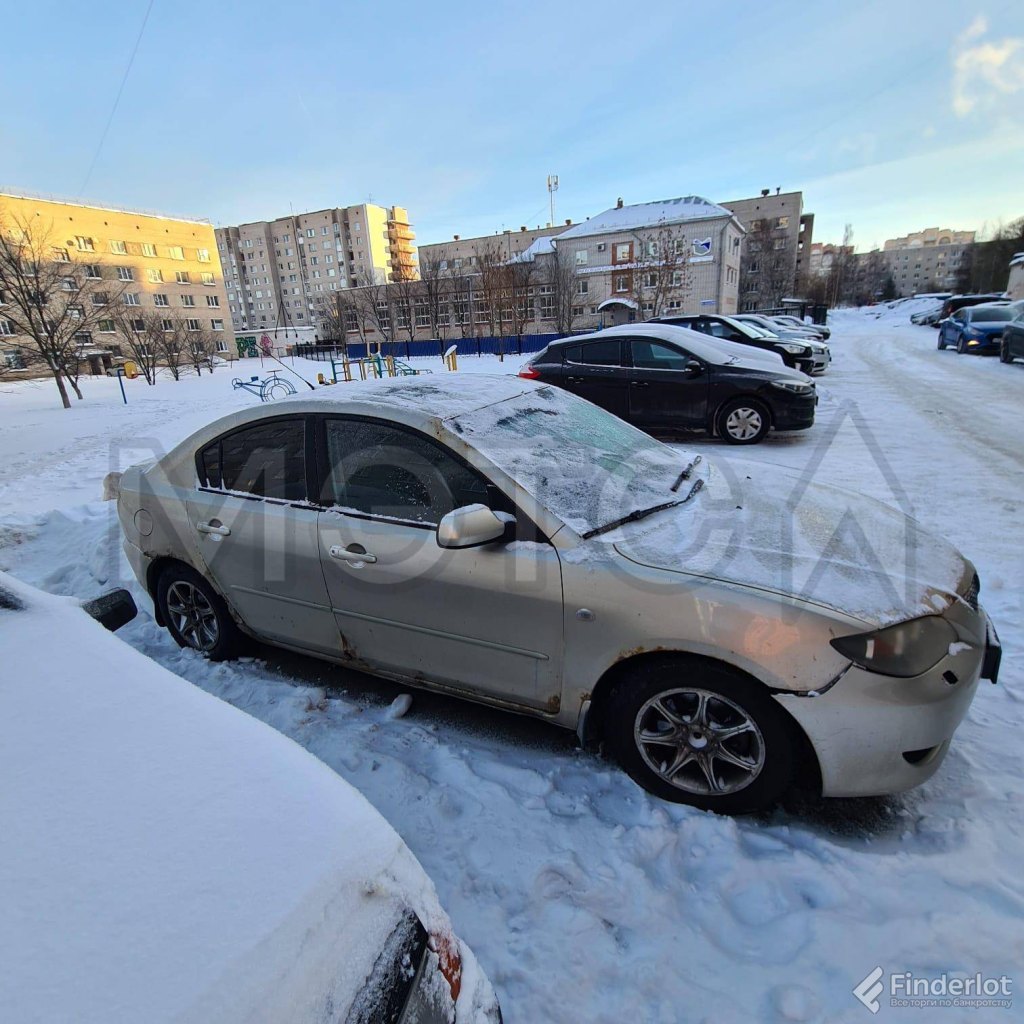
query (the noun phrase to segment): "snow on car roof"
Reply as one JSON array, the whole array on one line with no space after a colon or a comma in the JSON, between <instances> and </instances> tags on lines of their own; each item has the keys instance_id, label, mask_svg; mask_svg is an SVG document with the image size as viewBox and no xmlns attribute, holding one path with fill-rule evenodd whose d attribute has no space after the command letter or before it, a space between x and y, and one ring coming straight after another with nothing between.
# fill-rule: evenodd
<instances>
[{"instance_id":1,"label":"snow on car roof","mask_svg":"<svg viewBox=\"0 0 1024 1024\"><path fill-rule=\"evenodd\" d=\"M5 950L0 992L5 1019L90 1022L313 1020L327 998L339 1006L361 986L394 921L399 901L414 910L431 932L449 929L431 884L403 841L362 796L308 752L269 727L172 674L104 630L69 598L50 597L0 572L0 590L15 598L0 605L0 645L6 654L0 694L0 812L5 828L0 850L0 945Z\"/></svg>"},{"instance_id":2,"label":"snow on car roof","mask_svg":"<svg viewBox=\"0 0 1024 1024\"><path fill-rule=\"evenodd\" d=\"M730 211L700 196L688 196L611 208L555 236L555 247L564 240L606 233L613 233L647 227L716 218L729 218L733 216Z\"/></svg>"}]
</instances>

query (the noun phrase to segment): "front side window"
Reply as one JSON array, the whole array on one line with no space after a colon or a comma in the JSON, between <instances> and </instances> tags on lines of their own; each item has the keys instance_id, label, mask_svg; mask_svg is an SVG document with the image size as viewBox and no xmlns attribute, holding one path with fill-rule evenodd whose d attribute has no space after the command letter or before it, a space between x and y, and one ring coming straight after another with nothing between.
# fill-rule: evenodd
<instances>
[{"instance_id":1,"label":"front side window","mask_svg":"<svg viewBox=\"0 0 1024 1024\"><path fill-rule=\"evenodd\" d=\"M691 357L681 351L658 342L641 339L634 339L630 342L634 368L669 370L683 370Z\"/></svg>"},{"instance_id":2,"label":"front side window","mask_svg":"<svg viewBox=\"0 0 1024 1024\"><path fill-rule=\"evenodd\" d=\"M285 501L303 501L306 497L305 460L305 423L297 418L266 422L242 428L215 441L200 451L196 460L200 483L204 486Z\"/></svg>"},{"instance_id":3,"label":"front side window","mask_svg":"<svg viewBox=\"0 0 1024 1024\"><path fill-rule=\"evenodd\" d=\"M451 510L472 504L488 504L487 486L481 477L442 446L419 434L378 421L347 419L331 419L326 422L327 475L324 484L323 502L342 510L435 526Z\"/></svg>"}]
</instances>

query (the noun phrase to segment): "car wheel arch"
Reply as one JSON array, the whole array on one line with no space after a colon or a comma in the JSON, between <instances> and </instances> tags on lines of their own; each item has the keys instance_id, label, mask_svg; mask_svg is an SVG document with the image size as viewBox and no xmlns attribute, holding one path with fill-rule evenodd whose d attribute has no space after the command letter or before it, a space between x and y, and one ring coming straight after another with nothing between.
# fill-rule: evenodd
<instances>
[{"instance_id":1,"label":"car wheel arch","mask_svg":"<svg viewBox=\"0 0 1024 1024\"><path fill-rule=\"evenodd\" d=\"M670 650L660 649L634 653L621 658L605 670L581 706L580 719L576 732L584 748L593 751L599 750L604 739L603 730L608 701L615 686L641 665L678 662L683 659L697 659L744 677L771 694L793 692L774 688L745 669L724 659L682 649ZM779 704L789 722L799 743L798 760L800 767L800 786L821 793L822 777L818 757L804 729L784 705Z\"/></svg>"},{"instance_id":2,"label":"car wheel arch","mask_svg":"<svg viewBox=\"0 0 1024 1024\"><path fill-rule=\"evenodd\" d=\"M204 571L183 559L169 555L155 557L146 569L146 589L153 602L155 620L158 625L166 628L167 624L164 620L157 598L157 592L160 578L167 568L177 565L198 573L211 588L223 601L236 625L246 634L250 632L232 604Z\"/></svg>"}]
</instances>

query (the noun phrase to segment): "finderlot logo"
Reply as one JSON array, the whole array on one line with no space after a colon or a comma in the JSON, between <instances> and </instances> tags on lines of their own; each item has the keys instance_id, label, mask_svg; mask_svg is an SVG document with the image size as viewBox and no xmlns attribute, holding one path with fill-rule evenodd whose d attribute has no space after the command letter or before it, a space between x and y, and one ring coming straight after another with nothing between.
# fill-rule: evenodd
<instances>
[{"instance_id":1,"label":"finderlot logo","mask_svg":"<svg viewBox=\"0 0 1024 1024\"><path fill-rule=\"evenodd\" d=\"M853 990L853 995L868 1009L874 1014L878 1013L880 1006L877 997L883 992L884 986L880 980L883 974L883 969L879 966L872 970Z\"/></svg>"},{"instance_id":2,"label":"finderlot logo","mask_svg":"<svg viewBox=\"0 0 1024 1024\"><path fill-rule=\"evenodd\" d=\"M963 977L944 973L929 977L919 977L908 971L889 973L887 987L883 980L885 976L882 967L876 967L852 990L853 996L874 1015L880 1010L879 998L888 986L889 1007L943 1008L947 1007L968 1008L990 1007L1007 1009L1012 1006L1012 979L1005 975L985 976L979 972L972 976Z\"/></svg>"}]
</instances>

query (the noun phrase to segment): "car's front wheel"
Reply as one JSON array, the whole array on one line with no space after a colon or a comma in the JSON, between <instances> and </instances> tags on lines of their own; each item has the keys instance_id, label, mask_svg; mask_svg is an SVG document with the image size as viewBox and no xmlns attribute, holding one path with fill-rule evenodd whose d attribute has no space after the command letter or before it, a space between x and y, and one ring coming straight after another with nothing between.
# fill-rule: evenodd
<instances>
[{"instance_id":1,"label":"car's front wheel","mask_svg":"<svg viewBox=\"0 0 1024 1024\"><path fill-rule=\"evenodd\" d=\"M957 340L956 345L956 350L958 354L964 354L966 351L966 343L963 335L960 335Z\"/></svg>"},{"instance_id":2,"label":"car's front wheel","mask_svg":"<svg viewBox=\"0 0 1024 1024\"><path fill-rule=\"evenodd\" d=\"M1008 343L1005 339L1001 341L999 355L1001 362L1008 364L1014 361L1013 357L1010 352Z\"/></svg>"},{"instance_id":3,"label":"car's front wheel","mask_svg":"<svg viewBox=\"0 0 1024 1024\"><path fill-rule=\"evenodd\" d=\"M738 398L724 404L717 416L717 431L728 443L742 445L758 443L763 439L770 429L770 415L767 408L762 403L752 399Z\"/></svg>"},{"instance_id":4,"label":"car's front wheel","mask_svg":"<svg viewBox=\"0 0 1024 1024\"><path fill-rule=\"evenodd\" d=\"M745 813L773 806L792 785L800 756L794 725L765 689L747 677L719 663L687 654L643 662L616 684L607 702L604 733L609 751L639 785L661 798L723 813Z\"/></svg>"},{"instance_id":5,"label":"car's front wheel","mask_svg":"<svg viewBox=\"0 0 1024 1024\"><path fill-rule=\"evenodd\" d=\"M942 329L940 328L937 340L937 346L938 350L946 350L946 343Z\"/></svg>"},{"instance_id":6,"label":"car's front wheel","mask_svg":"<svg viewBox=\"0 0 1024 1024\"><path fill-rule=\"evenodd\" d=\"M191 648L215 661L230 659L238 653L242 643L242 635L232 618L225 602L209 583L196 571L182 564L175 564L164 569L159 578L156 597L161 616L169 632L179 646Z\"/></svg>"}]
</instances>

